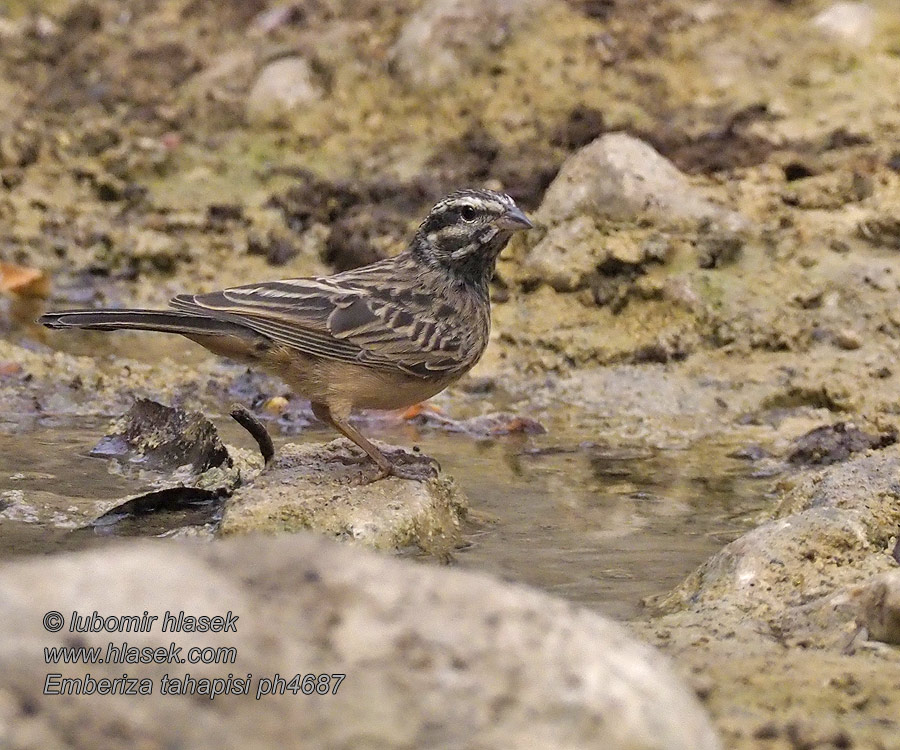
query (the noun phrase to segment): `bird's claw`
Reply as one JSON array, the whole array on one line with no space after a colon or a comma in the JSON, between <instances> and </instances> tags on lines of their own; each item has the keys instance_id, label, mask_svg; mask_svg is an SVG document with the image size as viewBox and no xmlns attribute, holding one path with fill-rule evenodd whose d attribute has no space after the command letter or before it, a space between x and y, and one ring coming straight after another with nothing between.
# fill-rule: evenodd
<instances>
[{"instance_id":1,"label":"bird's claw","mask_svg":"<svg viewBox=\"0 0 900 750\"><path fill-rule=\"evenodd\" d=\"M370 484L385 478L394 477L405 480L416 481L425 481L438 477L440 470L440 466L437 461L429 457L422 457L427 459L427 463L423 461L412 463L391 462L386 466L377 468L375 472L364 472L359 475L355 483L362 485Z\"/></svg>"}]
</instances>

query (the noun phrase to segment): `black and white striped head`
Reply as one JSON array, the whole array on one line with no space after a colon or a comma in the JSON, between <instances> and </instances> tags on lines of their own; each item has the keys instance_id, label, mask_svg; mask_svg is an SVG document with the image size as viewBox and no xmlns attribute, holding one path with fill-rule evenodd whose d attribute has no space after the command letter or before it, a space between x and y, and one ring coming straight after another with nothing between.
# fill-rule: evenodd
<instances>
[{"instance_id":1,"label":"black and white striped head","mask_svg":"<svg viewBox=\"0 0 900 750\"><path fill-rule=\"evenodd\" d=\"M485 282L490 279L498 256L514 232L531 228L532 224L508 195L488 190L460 190L439 201L429 213L416 232L411 249L420 259L432 265L440 265L472 281Z\"/></svg>"}]
</instances>

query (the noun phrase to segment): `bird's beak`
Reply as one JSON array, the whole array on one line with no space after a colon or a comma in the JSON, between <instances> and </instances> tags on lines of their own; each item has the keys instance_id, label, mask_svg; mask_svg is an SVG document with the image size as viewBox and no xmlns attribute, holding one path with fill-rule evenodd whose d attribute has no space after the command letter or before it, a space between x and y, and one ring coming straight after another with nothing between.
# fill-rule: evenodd
<instances>
[{"instance_id":1,"label":"bird's beak","mask_svg":"<svg viewBox=\"0 0 900 750\"><path fill-rule=\"evenodd\" d=\"M501 229L513 231L532 229L534 225L522 211L517 207L513 207L508 210L495 221L495 225Z\"/></svg>"}]
</instances>

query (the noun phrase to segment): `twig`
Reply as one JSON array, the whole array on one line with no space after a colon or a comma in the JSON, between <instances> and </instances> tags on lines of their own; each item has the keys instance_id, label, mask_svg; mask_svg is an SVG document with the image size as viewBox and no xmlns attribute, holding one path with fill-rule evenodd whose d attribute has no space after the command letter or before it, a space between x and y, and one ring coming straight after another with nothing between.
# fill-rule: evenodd
<instances>
[{"instance_id":1,"label":"twig","mask_svg":"<svg viewBox=\"0 0 900 750\"><path fill-rule=\"evenodd\" d=\"M268 466L274 456L275 452L274 444L270 436L262 422L245 407L242 405L234 405L230 413L231 417L250 433L256 442L264 460L265 465Z\"/></svg>"}]
</instances>

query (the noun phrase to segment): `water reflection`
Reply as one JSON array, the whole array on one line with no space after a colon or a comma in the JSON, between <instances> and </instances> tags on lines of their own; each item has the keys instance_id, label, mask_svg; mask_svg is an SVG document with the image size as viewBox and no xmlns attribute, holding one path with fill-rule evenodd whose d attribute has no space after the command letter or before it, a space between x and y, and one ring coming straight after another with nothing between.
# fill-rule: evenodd
<instances>
[{"instance_id":1,"label":"water reflection","mask_svg":"<svg viewBox=\"0 0 900 750\"><path fill-rule=\"evenodd\" d=\"M454 475L470 499L472 511L456 561L461 567L486 571L507 579L530 584L622 619L639 613L641 598L668 590L721 546L744 531L755 512L764 506L767 482L749 477L749 464L726 456L735 446L705 442L686 449L656 449L638 445L602 446L587 442L562 442L559 435L517 436L487 441L402 425L379 433L378 438L419 447L440 459L445 470ZM116 470L111 462L86 455L108 426L104 419L33 424L26 430L0 427L0 548L5 556L70 549L102 543L110 535L163 535L184 526L210 522L215 509L207 509L204 517L191 512L151 514L93 530L70 533L108 510L115 499L133 496L154 487L151 476ZM244 444L250 439L238 428L219 418L225 442ZM313 440L332 439L328 431L313 429L290 439Z\"/></svg>"}]
</instances>

